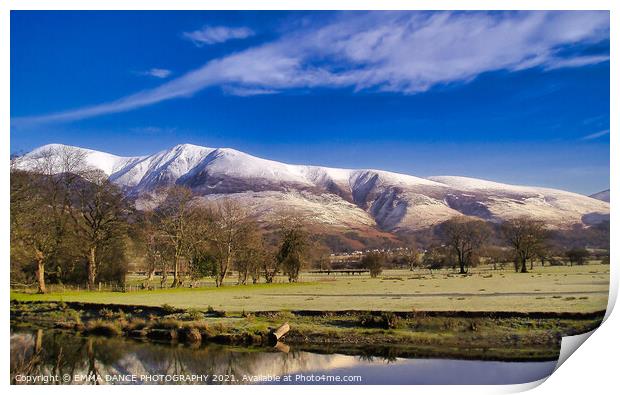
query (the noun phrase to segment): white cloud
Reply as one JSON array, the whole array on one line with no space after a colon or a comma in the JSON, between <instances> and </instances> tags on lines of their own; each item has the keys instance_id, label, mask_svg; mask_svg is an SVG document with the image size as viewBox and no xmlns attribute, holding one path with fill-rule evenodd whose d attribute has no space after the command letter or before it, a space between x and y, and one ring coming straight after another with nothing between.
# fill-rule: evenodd
<instances>
[{"instance_id":1,"label":"white cloud","mask_svg":"<svg viewBox=\"0 0 620 395\"><path fill-rule=\"evenodd\" d=\"M142 75L149 76L157 78L164 79L168 77L172 74L172 71L167 69L159 68L152 68L152 69L139 73Z\"/></svg>"},{"instance_id":2,"label":"white cloud","mask_svg":"<svg viewBox=\"0 0 620 395\"><path fill-rule=\"evenodd\" d=\"M587 135L582 138L582 140L590 140L605 136L605 135L609 135L610 131L611 130L607 129L605 130L604 130Z\"/></svg>"},{"instance_id":3,"label":"white cloud","mask_svg":"<svg viewBox=\"0 0 620 395\"><path fill-rule=\"evenodd\" d=\"M251 88L231 86L224 86L222 89L224 93L234 96L240 96L245 97L250 96L265 95L276 94L280 91L270 89L258 88Z\"/></svg>"},{"instance_id":4,"label":"white cloud","mask_svg":"<svg viewBox=\"0 0 620 395\"><path fill-rule=\"evenodd\" d=\"M592 56L581 56L573 58L565 59L557 59L554 61L549 63L545 69L550 70L561 68L579 67L603 62L608 60L611 58L607 55L596 55Z\"/></svg>"},{"instance_id":5,"label":"white cloud","mask_svg":"<svg viewBox=\"0 0 620 395\"><path fill-rule=\"evenodd\" d=\"M323 87L328 88L351 87L354 91L369 90L413 94L426 91L437 85L471 81L482 73L501 70L516 71L537 67L546 70L564 67L575 67L598 63L608 59L607 55L582 55L573 50L579 46L609 40L609 12L563 11L559 12L464 12L452 13L390 12L344 13L327 22L284 33L279 39L210 61L201 67L150 90L143 91L111 102L70 111L20 120L35 122L72 120L134 109L174 98L187 97L209 86L222 86L228 94L255 92L273 93L290 89ZM571 55L562 52L567 47L573 48Z\"/></svg>"},{"instance_id":6,"label":"white cloud","mask_svg":"<svg viewBox=\"0 0 620 395\"><path fill-rule=\"evenodd\" d=\"M220 26L206 26L201 29L190 32L184 32L183 36L191 41L198 46L208 45L220 43L235 39L243 39L254 35L255 33L250 29L246 27L235 27L237 28Z\"/></svg>"}]
</instances>

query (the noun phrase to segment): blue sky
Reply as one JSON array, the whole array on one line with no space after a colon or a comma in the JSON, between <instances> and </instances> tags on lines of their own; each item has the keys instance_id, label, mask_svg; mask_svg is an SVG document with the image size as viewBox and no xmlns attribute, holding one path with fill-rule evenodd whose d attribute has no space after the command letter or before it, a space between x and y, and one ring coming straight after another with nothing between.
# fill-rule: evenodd
<instances>
[{"instance_id":1,"label":"blue sky","mask_svg":"<svg viewBox=\"0 0 620 395\"><path fill-rule=\"evenodd\" d=\"M11 12L11 152L24 152L53 141L125 155L149 154L182 143L235 148L255 155L285 162L356 168L378 168L421 176L463 175L505 182L554 187L589 194L609 187L609 13L603 12L179 12Z\"/></svg>"}]
</instances>

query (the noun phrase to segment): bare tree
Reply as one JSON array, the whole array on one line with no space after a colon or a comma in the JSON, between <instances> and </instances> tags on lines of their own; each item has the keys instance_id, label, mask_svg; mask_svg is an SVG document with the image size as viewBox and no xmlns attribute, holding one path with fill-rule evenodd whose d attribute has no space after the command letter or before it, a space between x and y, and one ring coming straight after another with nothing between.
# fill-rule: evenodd
<instances>
[{"instance_id":1,"label":"bare tree","mask_svg":"<svg viewBox=\"0 0 620 395\"><path fill-rule=\"evenodd\" d=\"M241 285L246 285L249 277L252 277L253 283L257 283L260 272L260 266L263 260L267 258L262 235L258 231L258 226L250 226L242 247L235 261L235 268L238 273L238 283Z\"/></svg>"},{"instance_id":2,"label":"bare tree","mask_svg":"<svg viewBox=\"0 0 620 395\"><path fill-rule=\"evenodd\" d=\"M278 273L280 269L277 258L277 253L272 246L271 248L265 249L265 255L261 261L261 265L260 269L265 278L265 282L269 284L272 283L275 277Z\"/></svg>"},{"instance_id":3,"label":"bare tree","mask_svg":"<svg viewBox=\"0 0 620 395\"><path fill-rule=\"evenodd\" d=\"M167 191L167 195L165 199L154 212L157 218L157 223L163 239L170 245L172 251L173 267L173 279L172 288L178 287L182 285L181 272L181 262L183 258L187 253L188 243L192 225L191 217L193 208L192 204L193 196L192 192L187 188L180 186L174 186Z\"/></svg>"},{"instance_id":4,"label":"bare tree","mask_svg":"<svg viewBox=\"0 0 620 395\"><path fill-rule=\"evenodd\" d=\"M116 237L123 237L125 223L123 217L126 210L126 203L120 190L108 180L107 176L102 171L93 171L84 175L84 179L77 188L78 194L77 207L71 211L79 237L84 240L87 262L87 285L89 290L95 289L95 284L100 264L99 256L103 248Z\"/></svg>"},{"instance_id":5,"label":"bare tree","mask_svg":"<svg viewBox=\"0 0 620 395\"><path fill-rule=\"evenodd\" d=\"M535 256L544 245L548 238L548 234L544 222L525 217L520 217L503 223L501 229L505 240L513 250L515 258L515 270L523 273L527 273L527 261Z\"/></svg>"},{"instance_id":6,"label":"bare tree","mask_svg":"<svg viewBox=\"0 0 620 395\"><path fill-rule=\"evenodd\" d=\"M587 249L583 248L571 248L564 253L569 262L572 267L575 264L580 265L584 265L586 261L590 254Z\"/></svg>"},{"instance_id":7,"label":"bare tree","mask_svg":"<svg viewBox=\"0 0 620 395\"><path fill-rule=\"evenodd\" d=\"M309 237L305 229L306 225L304 220L295 216L290 216L283 219L281 225L281 245L276 256L277 263L288 276L289 282L297 282L299 275L302 268L306 263L310 242Z\"/></svg>"},{"instance_id":8,"label":"bare tree","mask_svg":"<svg viewBox=\"0 0 620 395\"><path fill-rule=\"evenodd\" d=\"M457 260L461 274L467 274L469 266L473 263L474 257L479 255L479 253L488 239L491 232L489 227L486 222L465 217L455 217L440 225L440 230L445 242L452 250Z\"/></svg>"},{"instance_id":9,"label":"bare tree","mask_svg":"<svg viewBox=\"0 0 620 395\"><path fill-rule=\"evenodd\" d=\"M411 272L420 265L421 261L420 256L418 252L417 244L415 242L411 242L409 246L403 254L404 261L406 262L408 267Z\"/></svg>"},{"instance_id":10,"label":"bare tree","mask_svg":"<svg viewBox=\"0 0 620 395\"><path fill-rule=\"evenodd\" d=\"M32 185L32 175L26 172L18 171L11 171L11 208L10 212L11 224L10 232L11 240L11 261L23 259L36 262L35 277L39 293L47 292L45 277L45 266L55 251L57 243L52 211L46 200Z\"/></svg>"},{"instance_id":11,"label":"bare tree","mask_svg":"<svg viewBox=\"0 0 620 395\"><path fill-rule=\"evenodd\" d=\"M544 248L539 248L536 254L536 256L540 261L542 267L544 267L545 263L549 258L550 256L549 247L542 247Z\"/></svg>"},{"instance_id":12,"label":"bare tree","mask_svg":"<svg viewBox=\"0 0 620 395\"><path fill-rule=\"evenodd\" d=\"M493 246L489 246L485 248L485 254L489 261L493 266L494 270L500 269L504 269L507 262L513 261L513 252L505 247Z\"/></svg>"},{"instance_id":13,"label":"bare tree","mask_svg":"<svg viewBox=\"0 0 620 395\"><path fill-rule=\"evenodd\" d=\"M167 267L166 262L172 258L171 249L167 240L158 227L157 218L155 214L152 210L145 210L132 227L132 235L135 243L139 245L139 251L144 257L144 261L146 272L146 277L142 284L142 288L149 289L157 271L159 270L163 278L163 284L165 284L167 279Z\"/></svg>"},{"instance_id":14,"label":"bare tree","mask_svg":"<svg viewBox=\"0 0 620 395\"><path fill-rule=\"evenodd\" d=\"M186 256L189 265L188 269L192 280L197 280L206 276L215 276L217 271L216 266L216 259L211 242L212 227L214 226L214 210L210 207L205 207L204 205L196 204L191 209L191 213L189 217L190 224L187 241Z\"/></svg>"},{"instance_id":15,"label":"bare tree","mask_svg":"<svg viewBox=\"0 0 620 395\"><path fill-rule=\"evenodd\" d=\"M213 251L217 261L215 277L217 287L222 286L224 280L234 261L239 255L244 248L244 244L247 240L250 230L254 226L253 222L247 212L242 208L240 204L232 200L227 199L217 202L213 208L212 220L210 228L210 240L213 247Z\"/></svg>"},{"instance_id":16,"label":"bare tree","mask_svg":"<svg viewBox=\"0 0 620 395\"><path fill-rule=\"evenodd\" d=\"M312 240L309 250L309 256L312 261L314 267L323 270L327 269L331 269L331 264L330 257L331 249L327 246L318 240Z\"/></svg>"},{"instance_id":17,"label":"bare tree","mask_svg":"<svg viewBox=\"0 0 620 395\"><path fill-rule=\"evenodd\" d=\"M64 146L53 146L40 152L27 160L22 157L13 158L11 162L11 233L16 245L28 246L36 263L36 276L39 292L46 293L45 276L46 264L52 261L66 242L72 204L72 189L86 169L84 154L78 150Z\"/></svg>"}]
</instances>

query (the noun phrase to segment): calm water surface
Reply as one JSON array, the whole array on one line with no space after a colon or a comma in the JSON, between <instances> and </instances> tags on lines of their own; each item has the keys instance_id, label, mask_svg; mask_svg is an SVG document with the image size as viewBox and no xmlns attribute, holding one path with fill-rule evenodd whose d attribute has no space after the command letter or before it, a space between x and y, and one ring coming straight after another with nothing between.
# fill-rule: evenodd
<instances>
[{"instance_id":1,"label":"calm water surface","mask_svg":"<svg viewBox=\"0 0 620 395\"><path fill-rule=\"evenodd\" d=\"M388 359L375 357L312 353L280 347L284 351L214 346L196 348L137 342L132 340L83 337L64 332L45 330L13 331L11 335L11 382L16 383L87 384L322 384L509 384L529 382L543 378L552 373L556 362L514 362L470 361L443 359Z\"/></svg>"}]
</instances>

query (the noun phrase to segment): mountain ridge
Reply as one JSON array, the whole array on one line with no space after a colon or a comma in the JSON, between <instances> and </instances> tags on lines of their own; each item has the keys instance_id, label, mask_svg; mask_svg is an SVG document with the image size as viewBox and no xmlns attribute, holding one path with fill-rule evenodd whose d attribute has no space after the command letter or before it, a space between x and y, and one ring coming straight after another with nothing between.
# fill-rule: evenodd
<instances>
[{"instance_id":1,"label":"mountain ridge","mask_svg":"<svg viewBox=\"0 0 620 395\"><path fill-rule=\"evenodd\" d=\"M607 189L602 191L589 195L589 197L603 201L610 203L610 189Z\"/></svg>"},{"instance_id":2,"label":"mountain ridge","mask_svg":"<svg viewBox=\"0 0 620 395\"><path fill-rule=\"evenodd\" d=\"M386 232L417 230L429 228L454 216L464 215L478 217L495 223L524 215L539 218L556 227L570 227L576 224L587 226L607 219L609 215L609 203L576 193L549 188L513 185L466 177L452 176L437 176L425 178L375 169L348 169L306 165L294 165L261 158L230 148L213 148L183 143L147 156L124 157L84 148L55 144L40 147L19 158L17 167L31 171L41 159L54 151L68 150L80 153L89 167L99 169L129 194L145 201L158 190L175 184L190 187L198 196L207 201L227 197L240 200L257 211L268 213L283 207L307 213L319 222L344 229L376 227Z\"/></svg>"}]
</instances>

